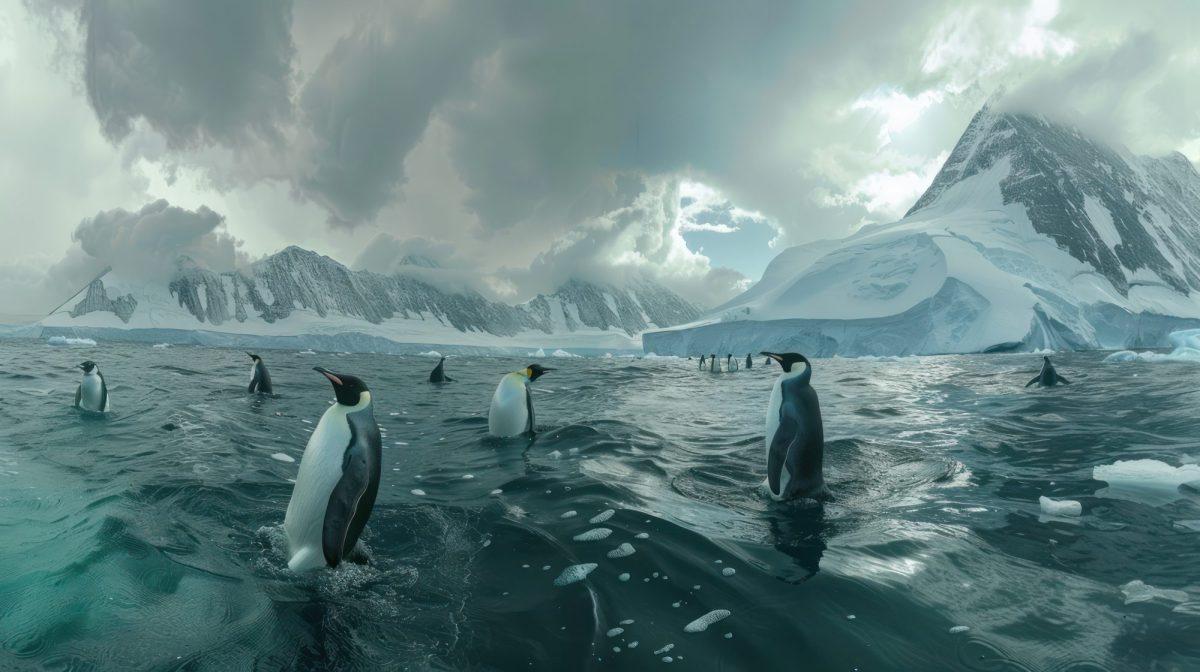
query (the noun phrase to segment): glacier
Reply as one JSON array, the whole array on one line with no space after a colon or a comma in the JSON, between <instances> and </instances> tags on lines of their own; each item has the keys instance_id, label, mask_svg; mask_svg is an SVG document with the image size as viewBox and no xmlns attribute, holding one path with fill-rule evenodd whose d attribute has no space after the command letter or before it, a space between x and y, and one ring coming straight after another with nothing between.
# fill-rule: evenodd
<instances>
[{"instance_id":1,"label":"glacier","mask_svg":"<svg viewBox=\"0 0 1200 672\"><path fill-rule=\"evenodd\" d=\"M610 351L641 352L640 332L696 319L699 309L650 278L634 277L623 287L571 279L553 292L514 306L491 300L467 288L450 289L436 284L437 264L423 258L400 264L415 270L388 275L349 269L333 259L293 245L237 271L215 272L182 257L170 278L160 279L126 276L108 269L38 323L39 336L229 347L417 354L435 349L444 354L521 354L533 349L597 355Z\"/></svg>"},{"instance_id":2,"label":"glacier","mask_svg":"<svg viewBox=\"0 0 1200 672\"><path fill-rule=\"evenodd\" d=\"M744 293L688 324L643 332L643 350L660 354L741 353L765 350L798 351L815 356L892 356L1010 351L1113 349L1166 346L1173 331L1200 328L1200 177L1185 156L1142 157L1095 142L1074 128L1035 115L996 111L987 105L977 113L929 188L900 221L865 226L844 239L820 241L784 250L770 263L761 280Z\"/></svg>"}]
</instances>

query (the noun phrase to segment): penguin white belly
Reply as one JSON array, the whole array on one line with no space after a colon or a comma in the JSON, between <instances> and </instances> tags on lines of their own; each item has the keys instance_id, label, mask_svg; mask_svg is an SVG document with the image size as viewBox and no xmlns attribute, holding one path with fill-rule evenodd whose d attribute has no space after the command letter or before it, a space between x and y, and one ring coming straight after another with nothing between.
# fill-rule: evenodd
<instances>
[{"instance_id":1,"label":"penguin white belly","mask_svg":"<svg viewBox=\"0 0 1200 672\"><path fill-rule=\"evenodd\" d=\"M257 368L257 364L253 364L250 371L250 377L248 381L248 385L253 383Z\"/></svg>"},{"instance_id":2,"label":"penguin white belly","mask_svg":"<svg viewBox=\"0 0 1200 672\"><path fill-rule=\"evenodd\" d=\"M527 402L527 389L524 376L517 373L511 373L504 376L495 391L489 411L488 421L490 434L501 437L509 437L516 436L526 431L529 417Z\"/></svg>"},{"instance_id":3,"label":"penguin white belly","mask_svg":"<svg viewBox=\"0 0 1200 672\"><path fill-rule=\"evenodd\" d=\"M80 406L85 410L96 412L102 412L107 410L107 402L102 409L101 400L103 396L103 384L101 378L97 375L84 375L81 383Z\"/></svg>"},{"instance_id":4,"label":"penguin white belly","mask_svg":"<svg viewBox=\"0 0 1200 672\"><path fill-rule=\"evenodd\" d=\"M766 464L770 463L770 449L780 425L780 407L782 403L782 384L785 380L799 375L802 371L792 371L781 375L777 378L773 386L766 413L765 452ZM780 485L779 494L772 492L769 486L769 478L763 482L767 491L773 500L783 501L782 493L786 492L791 476L786 466L782 466L780 473L779 483Z\"/></svg>"},{"instance_id":5,"label":"penguin white belly","mask_svg":"<svg viewBox=\"0 0 1200 672\"><path fill-rule=\"evenodd\" d=\"M284 525L289 547L289 570L300 572L321 568L327 565L323 551L322 535L325 516L330 496L342 475L342 461L351 436L343 405L335 404L325 412L306 445L285 519Z\"/></svg>"}]
</instances>

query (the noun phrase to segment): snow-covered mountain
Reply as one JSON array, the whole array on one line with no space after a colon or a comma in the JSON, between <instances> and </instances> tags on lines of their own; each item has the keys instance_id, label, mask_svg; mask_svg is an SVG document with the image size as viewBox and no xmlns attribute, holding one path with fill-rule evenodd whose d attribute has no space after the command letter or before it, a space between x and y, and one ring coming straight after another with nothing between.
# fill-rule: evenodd
<instances>
[{"instance_id":1,"label":"snow-covered mountain","mask_svg":"<svg viewBox=\"0 0 1200 672\"><path fill-rule=\"evenodd\" d=\"M767 349L800 351L814 355L895 355L1043 349L1095 349L1166 346L1169 331L1200 326L1200 176L1186 157L1177 153L1164 158L1135 156L1092 140L1077 130L1034 115L998 112L987 107L976 114L930 187L901 221L865 227L847 238L788 248L774 259L757 285L694 323L643 334L644 349L662 354L737 353Z\"/></svg>"},{"instance_id":2,"label":"snow-covered mountain","mask_svg":"<svg viewBox=\"0 0 1200 672\"><path fill-rule=\"evenodd\" d=\"M183 259L170 281L139 281L107 271L42 321L43 333L141 340L353 350L403 351L401 344L451 346L469 350L547 348L638 349L638 335L647 328L668 326L697 319L698 309L664 287L646 278L633 279L625 288L571 280L554 293L514 306L492 301L472 290L448 290L431 283L424 274L402 272L392 275L352 270L329 258L293 245L242 270L217 273ZM426 257L406 257L399 266L436 272L438 265Z\"/></svg>"}]
</instances>

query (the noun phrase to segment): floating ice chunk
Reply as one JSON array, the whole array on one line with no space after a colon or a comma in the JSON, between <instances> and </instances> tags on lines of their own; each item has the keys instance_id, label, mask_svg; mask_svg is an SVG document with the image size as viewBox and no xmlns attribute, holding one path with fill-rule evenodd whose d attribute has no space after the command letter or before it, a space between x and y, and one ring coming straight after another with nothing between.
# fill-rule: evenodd
<instances>
[{"instance_id":1,"label":"floating ice chunk","mask_svg":"<svg viewBox=\"0 0 1200 672\"><path fill-rule=\"evenodd\" d=\"M593 517L588 521L592 524L597 524L605 522L611 518L616 512L612 509L608 509Z\"/></svg>"},{"instance_id":2,"label":"floating ice chunk","mask_svg":"<svg viewBox=\"0 0 1200 672\"><path fill-rule=\"evenodd\" d=\"M566 519L574 517L577 515L577 511L573 510L569 510L560 515L560 519Z\"/></svg>"},{"instance_id":3,"label":"floating ice chunk","mask_svg":"<svg viewBox=\"0 0 1200 672\"><path fill-rule=\"evenodd\" d=\"M672 607L675 608L679 608L681 605L681 601L677 601L673 603L672 602Z\"/></svg>"},{"instance_id":4,"label":"floating ice chunk","mask_svg":"<svg viewBox=\"0 0 1200 672\"><path fill-rule=\"evenodd\" d=\"M96 341L90 338L79 338L60 336L51 336L47 342L49 345L62 346L93 346L98 345Z\"/></svg>"},{"instance_id":5,"label":"floating ice chunk","mask_svg":"<svg viewBox=\"0 0 1200 672\"><path fill-rule=\"evenodd\" d=\"M581 581L587 577L590 573L598 567L598 563L583 563L570 566L564 569L557 578L552 582L556 586L564 586Z\"/></svg>"},{"instance_id":6,"label":"floating ice chunk","mask_svg":"<svg viewBox=\"0 0 1200 672\"><path fill-rule=\"evenodd\" d=\"M949 634L958 634L966 632L970 629L968 626L963 626L954 626L948 629Z\"/></svg>"},{"instance_id":7,"label":"floating ice chunk","mask_svg":"<svg viewBox=\"0 0 1200 672\"><path fill-rule=\"evenodd\" d=\"M650 535L647 533L643 532L636 535L635 534L635 539L648 539Z\"/></svg>"},{"instance_id":8,"label":"floating ice chunk","mask_svg":"<svg viewBox=\"0 0 1200 672\"><path fill-rule=\"evenodd\" d=\"M546 565L542 566L542 571L547 571L552 567L549 565Z\"/></svg>"},{"instance_id":9,"label":"floating ice chunk","mask_svg":"<svg viewBox=\"0 0 1200 672\"><path fill-rule=\"evenodd\" d=\"M472 474L464 474L461 479L468 480L473 479L476 477Z\"/></svg>"},{"instance_id":10,"label":"floating ice chunk","mask_svg":"<svg viewBox=\"0 0 1200 672\"><path fill-rule=\"evenodd\" d=\"M1158 589L1139 580L1134 580L1120 587L1125 597L1125 605L1159 599L1172 602L1185 602L1190 598L1185 591L1170 589Z\"/></svg>"},{"instance_id":11,"label":"floating ice chunk","mask_svg":"<svg viewBox=\"0 0 1200 672\"><path fill-rule=\"evenodd\" d=\"M571 353L561 349L557 349L550 355L554 357L565 358L582 358L582 356Z\"/></svg>"},{"instance_id":12,"label":"floating ice chunk","mask_svg":"<svg viewBox=\"0 0 1200 672\"><path fill-rule=\"evenodd\" d=\"M503 490L499 488L495 489L494 489L488 494L491 496L498 496L502 494Z\"/></svg>"},{"instance_id":13,"label":"floating ice chunk","mask_svg":"<svg viewBox=\"0 0 1200 672\"><path fill-rule=\"evenodd\" d=\"M1109 487L1096 492L1097 496L1129 500L1156 506L1169 503L1182 497L1179 486L1190 481L1200 479L1200 465L1189 464L1178 467L1174 467L1158 460L1148 459L1125 461L1118 460L1113 465L1100 465L1093 468L1093 479L1107 482Z\"/></svg>"},{"instance_id":14,"label":"floating ice chunk","mask_svg":"<svg viewBox=\"0 0 1200 672\"><path fill-rule=\"evenodd\" d=\"M688 633L696 633L706 631L709 626L718 622L726 618L731 615L731 611L724 609L715 609L687 624L683 630Z\"/></svg>"},{"instance_id":15,"label":"floating ice chunk","mask_svg":"<svg viewBox=\"0 0 1200 672\"><path fill-rule=\"evenodd\" d=\"M620 627L615 627L607 630L606 636L610 638L618 636L624 632L624 628Z\"/></svg>"},{"instance_id":16,"label":"floating ice chunk","mask_svg":"<svg viewBox=\"0 0 1200 672\"><path fill-rule=\"evenodd\" d=\"M573 539L576 541L596 541L604 539L611 535L612 530L608 528L594 528L574 536Z\"/></svg>"},{"instance_id":17,"label":"floating ice chunk","mask_svg":"<svg viewBox=\"0 0 1200 672\"><path fill-rule=\"evenodd\" d=\"M548 453L548 457L556 460L561 459L562 455L561 451L555 450Z\"/></svg>"},{"instance_id":18,"label":"floating ice chunk","mask_svg":"<svg viewBox=\"0 0 1200 672\"><path fill-rule=\"evenodd\" d=\"M732 639L733 638L733 634L732 632L728 632L724 634L724 638L728 639Z\"/></svg>"},{"instance_id":19,"label":"floating ice chunk","mask_svg":"<svg viewBox=\"0 0 1200 672\"><path fill-rule=\"evenodd\" d=\"M639 641L635 640L635 641L630 642L627 644L627 648L637 648Z\"/></svg>"},{"instance_id":20,"label":"floating ice chunk","mask_svg":"<svg viewBox=\"0 0 1200 672\"><path fill-rule=\"evenodd\" d=\"M722 570L722 574L727 577L732 576L736 574L736 570L731 567L727 567Z\"/></svg>"},{"instance_id":21,"label":"floating ice chunk","mask_svg":"<svg viewBox=\"0 0 1200 672\"><path fill-rule=\"evenodd\" d=\"M619 622L619 625L623 626L628 625L634 624L636 622L632 619L626 619Z\"/></svg>"},{"instance_id":22,"label":"floating ice chunk","mask_svg":"<svg viewBox=\"0 0 1200 672\"><path fill-rule=\"evenodd\" d=\"M1072 500L1056 500L1043 496L1039 496L1039 502L1042 513L1053 516L1080 516L1082 512L1082 507L1080 502Z\"/></svg>"},{"instance_id":23,"label":"floating ice chunk","mask_svg":"<svg viewBox=\"0 0 1200 672\"><path fill-rule=\"evenodd\" d=\"M617 548L612 550L607 553L607 557L614 559L627 557L634 554L636 550L630 543L626 542L619 545Z\"/></svg>"},{"instance_id":24,"label":"floating ice chunk","mask_svg":"<svg viewBox=\"0 0 1200 672\"><path fill-rule=\"evenodd\" d=\"M628 573L622 573L618 576L618 580L622 582L628 582L630 579L630 574Z\"/></svg>"},{"instance_id":25,"label":"floating ice chunk","mask_svg":"<svg viewBox=\"0 0 1200 672\"><path fill-rule=\"evenodd\" d=\"M439 358L443 356L438 351L430 350L432 351L417 353L421 356L434 357Z\"/></svg>"},{"instance_id":26,"label":"floating ice chunk","mask_svg":"<svg viewBox=\"0 0 1200 672\"><path fill-rule=\"evenodd\" d=\"M287 463L291 463L295 462L294 458L283 453L274 453L269 456L275 460Z\"/></svg>"},{"instance_id":27,"label":"floating ice chunk","mask_svg":"<svg viewBox=\"0 0 1200 672\"><path fill-rule=\"evenodd\" d=\"M426 492L420 489L412 489L411 492L413 495L420 496L425 496Z\"/></svg>"},{"instance_id":28,"label":"floating ice chunk","mask_svg":"<svg viewBox=\"0 0 1200 672\"><path fill-rule=\"evenodd\" d=\"M621 647L617 646L613 646L612 649L614 653L618 653L621 651Z\"/></svg>"},{"instance_id":29,"label":"floating ice chunk","mask_svg":"<svg viewBox=\"0 0 1200 672\"><path fill-rule=\"evenodd\" d=\"M660 659L665 663L672 663L674 659L670 656L664 656Z\"/></svg>"},{"instance_id":30,"label":"floating ice chunk","mask_svg":"<svg viewBox=\"0 0 1200 672\"><path fill-rule=\"evenodd\" d=\"M661 655L670 651L676 646L672 642L653 652L653 655Z\"/></svg>"},{"instance_id":31,"label":"floating ice chunk","mask_svg":"<svg viewBox=\"0 0 1200 672\"><path fill-rule=\"evenodd\" d=\"M160 343L152 346L153 348L158 349L166 349L171 347L171 343Z\"/></svg>"}]
</instances>

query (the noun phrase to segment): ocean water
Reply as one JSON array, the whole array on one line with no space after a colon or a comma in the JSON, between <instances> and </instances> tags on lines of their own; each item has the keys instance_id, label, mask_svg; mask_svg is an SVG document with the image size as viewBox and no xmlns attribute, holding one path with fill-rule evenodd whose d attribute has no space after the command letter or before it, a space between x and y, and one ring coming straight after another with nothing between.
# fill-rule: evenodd
<instances>
[{"instance_id":1,"label":"ocean water","mask_svg":"<svg viewBox=\"0 0 1200 672\"><path fill-rule=\"evenodd\" d=\"M836 498L821 505L772 503L762 495L764 409L777 366L713 375L684 359L541 359L555 369L534 385L540 433L533 439L496 440L486 437L486 411L498 377L529 362L514 358L451 358L445 366L456 382L436 387L424 381L436 358L264 351L278 395L246 396L250 359L235 350L121 345L54 347L35 341L0 341L0 669L78 670L696 669L701 670L1200 670L1200 401L1197 364L1174 361L1101 363L1103 353L1057 355L1056 365L1074 384L1047 390L1022 388L1041 364L1037 355L948 356L892 360L815 360L814 378L826 420L826 479ZM384 479L364 540L370 563L297 576L286 570L281 524L305 442L333 394L315 366L358 375L371 387L384 440ZM109 381L113 410L106 418L85 417L70 407L82 359L96 360ZM1046 516L1038 504L1041 496L1080 502L1081 516Z\"/></svg>"}]
</instances>

